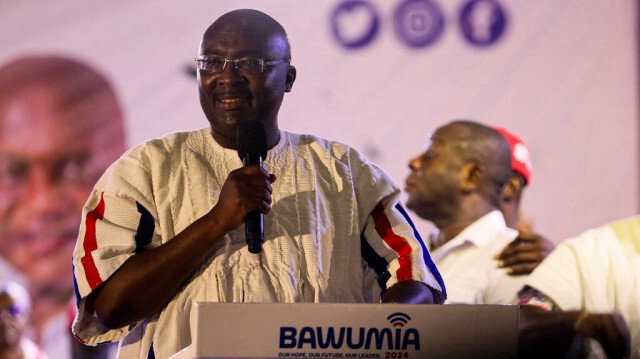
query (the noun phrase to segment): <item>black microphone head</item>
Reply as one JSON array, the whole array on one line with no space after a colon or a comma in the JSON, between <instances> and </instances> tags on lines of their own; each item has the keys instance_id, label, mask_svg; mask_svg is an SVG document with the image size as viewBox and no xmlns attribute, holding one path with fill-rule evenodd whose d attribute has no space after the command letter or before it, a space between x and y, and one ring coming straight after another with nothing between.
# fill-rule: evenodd
<instances>
[{"instance_id":1,"label":"black microphone head","mask_svg":"<svg viewBox=\"0 0 640 359\"><path fill-rule=\"evenodd\" d=\"M244 158L248 155L252 157L259 156L263 159L266 158L267 152L267 139L265 126L262 122L255 120L248 120L240 123L237 127L236 145L239 157L244 160Z\"/></svg>"}]
</instances>

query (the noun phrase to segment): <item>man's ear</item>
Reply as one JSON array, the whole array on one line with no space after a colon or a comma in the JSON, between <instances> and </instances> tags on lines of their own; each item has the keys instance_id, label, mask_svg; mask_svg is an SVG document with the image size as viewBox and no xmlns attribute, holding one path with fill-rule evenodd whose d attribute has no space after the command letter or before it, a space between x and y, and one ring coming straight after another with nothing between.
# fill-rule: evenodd
<instances>
[{"instance_id":1,"label":"man's ear","mask_svg":"<svg viewBox=\"0 0 640 359\"><path fill-rule=\"evenodd\" d=\"M462 191L466 193L476 190L480 183L484 174L483 170L479 164L474 162L466 162L462 167L460 173L460 183Z\"/></svg>"},{"instance_id":2,"label":"man's ear","mask_svg":"<svg viewBox=\"0 0 640 359\"><path fill-rule=\"evenodd\" d=\"M287 71L285 87L285 92L290 92L294 83L296 78L297 72L296 68L293 66L289 66L288 70Z\"/></svg>"},{"instance_id":3,"label":"man's ear","mask_svg":"<svg viewBox=\"0 0 640 359\"><path fill-rule=\"evenodd\" d=\"M515 174L510 177L508 181L504 186L501 193L500 200L503 202L510 202L515 201L519 199L519 195L522 188L522 181Z\"/></svg>"}]
</instances>

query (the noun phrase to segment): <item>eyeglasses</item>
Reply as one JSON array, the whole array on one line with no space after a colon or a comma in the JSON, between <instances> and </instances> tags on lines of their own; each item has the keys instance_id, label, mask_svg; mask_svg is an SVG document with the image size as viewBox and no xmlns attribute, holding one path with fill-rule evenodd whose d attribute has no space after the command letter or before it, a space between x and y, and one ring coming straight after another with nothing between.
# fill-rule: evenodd
<instances>
[{"instance_id":1,"label":"eyeglasses","mask_svg":"<svg viewBox=\"0 0 640 359\"><path fill-rule=\"evenodd\" d=\"M224 70L228 62L233 63L234 68L242 72L255 73L260 73L264 72L264 67L281 63L290 63L290 60L277 60L266 62L262 59L253 58L229 59L219 56L208 56L202 55L195 58L198 69L209 73L220 73Z\"/></svg>"}]
</instances>

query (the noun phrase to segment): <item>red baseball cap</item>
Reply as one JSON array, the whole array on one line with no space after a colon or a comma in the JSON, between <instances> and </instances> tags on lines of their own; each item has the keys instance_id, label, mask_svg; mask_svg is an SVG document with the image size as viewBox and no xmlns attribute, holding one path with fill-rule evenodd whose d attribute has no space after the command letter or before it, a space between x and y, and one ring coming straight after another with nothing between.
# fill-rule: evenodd
<instances>
[{"instance_id":1,"label":"red baseball cap","mask_svg":"<svg viewBox=\"0 0 640 359\"><path fill-rule=\"evenodd\" d=\"M525 180L525 185L529 183L532 175L532 167L530 155L528 148L522 139L504 128L496 126L493 126L494 129L502 134L507 140L510 146L511 152L512 170L522 175Z\"/></svg>"}]
</instances>

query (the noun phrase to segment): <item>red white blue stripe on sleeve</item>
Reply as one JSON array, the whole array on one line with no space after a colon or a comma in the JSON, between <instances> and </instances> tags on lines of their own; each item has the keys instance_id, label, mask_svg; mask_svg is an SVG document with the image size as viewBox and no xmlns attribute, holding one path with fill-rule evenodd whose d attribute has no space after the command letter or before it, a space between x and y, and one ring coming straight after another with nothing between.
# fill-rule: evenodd
<instances>
[{"instance_id":1,"label":"red white blue stripe on sleeve","mask_svg":"<svg viewBox=\"0 0 640 359\"><path fill-rule=\"evenodd\" d=\"M413 231L415 237L419 242L422 248L423 258L428 269L442 288L442 292L446 298L447 295L444 281L435 264L430 256L430 254L424 242L415 225L408 215L405 210L400 204L396 204L395 208L400 212L411 227Z\"/></svg>"},{"instance_id":2,"label":"red white blue stripe on sleeve","mask_svg":"<svg viewBox=\"0 0 640 359\"><path fill-rule=\"evenodd\" d=\"M94 253L98 248L98 240L99 234L97 230L97 222L103 220L108 204L105 202L104 193L102 193L98 205L91 211L87 213L85 220L85 234L83 240L84 256L80 259L85 277L92 291L98 287L103 283L103 279L100 275L99 271L94 259ZM139 252L151 242L155 228L155 224L154 219L150 212L138 202L135 202L138 214L140 215L137 228L134 237L136 245L134 252Z\"/></svg>"},{"instance_id":3,"label":"red white blue stripe on sleeve","mask_svg":"<svg viewBox=\"0 0 640 359\"><path fill-rule=\"evenodd\" d=\"M390 248L398 254L398 260L399 266L395 273L399 282L406 281L414 279L411 255L411 246L405 238L395 233L389 219L385 213L383 204L379 203L372 212L372 217L374 221L376 232ZM388 270L388 263L386 259L378 254L365 238L363 233L361 236L361 245L362 257L378 276L377 281L382 290L382 296L386 290L386 282L391 276ZM425 245L415 226L402 206L399 203L393 208L399 212L411 227L415 237L419 242L422 248L423 255L423 259L428 269L440 285L446 298L446 291L443 280L431 258Z\"/></svg>"},{"instance_id":4,"label":"red white blue stripe on sleeve","mask_svg":"<svg viewBox=\"0 0 640 359\"><path fill-rule=\"evenodd\" d=\"M97 248L97 240L96 225L98 220L102 220L104 215L105 209L104 193L102 193L98 205L91 211L87 213L85 220L85 233L83 241L84 256L80 259L82 264L86 279L92 291L96 289L103 282L96 265L92 254Z\"/></svg>"}]
</instances>

